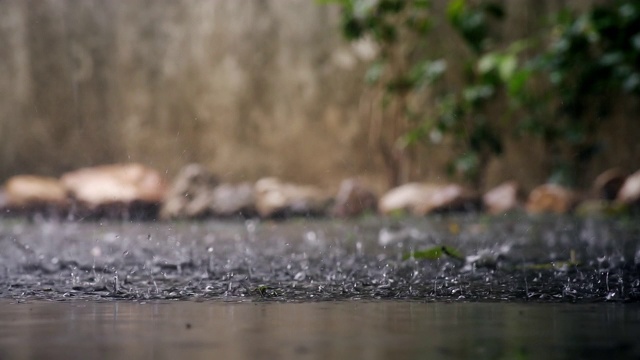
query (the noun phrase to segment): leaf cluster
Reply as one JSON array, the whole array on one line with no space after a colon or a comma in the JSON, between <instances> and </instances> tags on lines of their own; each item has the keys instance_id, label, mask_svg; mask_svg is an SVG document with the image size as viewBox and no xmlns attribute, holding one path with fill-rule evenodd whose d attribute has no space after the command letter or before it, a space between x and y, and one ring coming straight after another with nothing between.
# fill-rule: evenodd
<instances>
[{"instance_id":1,"label":"leaf cluster","mask_svg":"<svg viewBox=\"0 0 640 360\"><path fill-rule=\"evenodd\" d=\"M423 143L437 144L447 138L452 140L457 156L449 166L450 173L462 175L477 183L490 157L501 155L506 136L538 135L547 145L556 170L567 170L567 164L585 164L602 149L597 136L602 124L608 120L611 109L622 97L637 97L640 93L640 2L636 0L618 0L595 5L583 12L564 10L552 16L550 26L544 26L534 36L505 43L501 38L497 25L507 16L500 2L488 0L448 0L444 13L439 13L429 0L323 0L342 5L342 30L344 37L351 40L370 38L383 49L366 74L366 82L378 85L384 90L383 106L395 98L417 97L428 91L428 101L404 101L402 108L411 125L398 141L406 147ZM458 41L471 54L462 59L451 55L437 57L428 45L434 24L443 19L457 37L445 41ZM405 45L417 49L402 55L407 66L393 67L390 60L394 47ZM453 87L445 80L449 75L462 80L462 86ZM576 167L566 172L577 176ZM565 174L564 180L570 182L570 176Z\"/></svg>"}]
</instances>

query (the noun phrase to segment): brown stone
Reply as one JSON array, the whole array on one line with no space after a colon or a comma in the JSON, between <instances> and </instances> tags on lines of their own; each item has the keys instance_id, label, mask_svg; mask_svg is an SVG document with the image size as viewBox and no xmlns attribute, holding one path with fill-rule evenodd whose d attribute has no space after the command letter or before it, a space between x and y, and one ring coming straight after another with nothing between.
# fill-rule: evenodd
<instances>
[{"instance_id":1,"label":"brown stone","mask_svg":"<svg viewBox=\"0 0 640 360\"><path fill-rule=\"evenodd\" d=\"M639 170L627 177L623 185L620 189L617 195L617 200L625 204L632 205L640 204L640 170Z\"/></svg>"},{"instance_id":2,"label":"brown stone","mask_svg":"<svg viewBox=\"0 0 640 360\"><path fill-rule=\"evenodd\" d=\"M615 200L626 179L626 174L621 170L617 168L613 168L605 171L596 177L593 186L593 191L596 198L607 200Z\"/></svg>"},{"instance_id":3,"label":"brown stone","mask_svg":"<svg viewBox=\"0 0 640 360\"><path fill-rule=\"evenodd\" d=\"M491 214L501 214L516 209L520 206L519 199L519 191L520 191L518 183L514 181L508 181L501 184L484 194L483 199L483 204L486 211Z\"/></svg>"},{"instance_id":4,"label":"brown stone","mask_svg":"<svg viewBox=\"0 0 640 360\"><path fill-rule=\"evenodd\" d=\"M38 204L44 204L61 205L67 202L67 193L64 187L59 180L55 178L27 175L12 176L5 184L6 207L27 207Z\"/></svg>"},{"instance_id":5,"label":"brown stone","mask_svg":"<svg viewBox=\"0 0 640 360\"><path fill-rule=\"evenodd\" d=\"M189 164L181 169L175 178L168 192L160 213L161 218L165 219L176 218L188 218L201 217L209 214L214 200L214 190L218 184L218 180L209 170L198 164Z\"/></svg>"},{"instance_id":6,"label":"brown stone","mask_svg":"<svg viewBox=\"0 0 640 360\"><path fill-rule=\"evenodd\" d=\"M210 208L213 214L217 216L239 216L248 217L253 216L256 212L256 204L254 192L254 185L247 182L237 184L219 184L213 191L212 196L212 200Z\"/></svg>"},{"instance_id":7,"label":"brown stone","mask_svg":"<svg viewBox=\"0 0 640 360\"><path fill-rule=\"evenodd\" d=\"M526 206L526 210L531 213L568 213L578 204L578 196L574 191L556 184L545 184L537 187L530 192Z\"/></svg>"},{"instance_id":8,"label":"brown stone","mask_svg":"<svg viewBox=\"0 0 640 360\"><path fill-rule=\"evenodd\" d=\"M255 185L256 207L259 215L265 218L281 216L304 215L319 215L324 213L329 202L330 198L324 194L321 190L315 187L299 185L281 182L278 178L261 178Z\"/></svg>"},{"instance_id":9,"label":"brown stone","mask_svg":"<svg viewBox=\"0 0 640 360\"><path fill-rule=\"evenodd\" d=\"M390 190L381 197L379 201L378 208L379 212L383 214L390 214L396 212L404 212L415 213L421 198L428 196L433 190L433 185L429 184L415 183L409 183L397 187Z\"/></svg>"},{"instance_id":10,"label":"brown stone","mask_svg":"<svg viewBox=\"0 0 640 360\"><path fill-rule=\"evenodd\" d=\"M434 212L452 210L462 210L466 209L477 208L478 199L473 192L457 184L449 184L445 185L425 183L409 183L395 188L386 193L380 200L378 207L380 212L384 214L389 214L400 211L406 211L417 216L422 216Z\"/></svg>"},{"instance_id":11,"label":"brown stone","mask_svg":"<svg viewBox=\"0 0 640 360\"><path fill-rule=\"evenodd\" d=\"M375 212L377 205L377 198L372 189L363 184L359 179L343 179L335 199L335 203L332 212L333 215L339 217L352 217L360 215L367 211Z\"/></svg>"},{"instance_id":12,"label":"brown stone","mask_svg":"<svg viewBox=\"0 0 640 360\"><path fill-rule=\"evenodd\" d=\"M28 175L18 175L10 178L5 184L5 189L0 191L0 208L4 215L15 215L32 217L37 216L41 216L58 218L66 215L69 207L69 203L66 191L57 178Z\"/></svg>"},{"instance_id":13,"label":"brown stone","mask_svg":"<svg viewBox=\"0 0 640 360\"><path fill-rule=\"evenodd\" d=\"M61 181L67 191L77 203L78 211L81 215L101 217L124 217L155 218L159 204L163 201L166 191L166 185L160 174L154 169L135 163L98 166L76 170L65 174L61 177Z\"/></svg>"}]
</instances>

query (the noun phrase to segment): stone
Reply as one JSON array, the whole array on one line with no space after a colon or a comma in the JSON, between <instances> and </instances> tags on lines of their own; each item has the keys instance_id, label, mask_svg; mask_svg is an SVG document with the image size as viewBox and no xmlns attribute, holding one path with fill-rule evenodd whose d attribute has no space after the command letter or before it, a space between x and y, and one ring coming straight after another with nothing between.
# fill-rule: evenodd
<instances>
[{"instance_id":1,"label":"stone","mask_svg":"<svg viewBox=\"0 0 640 360\"><path fill-rule=\"evenodd\" d=\"M7 209L8 201L7 197L6 192L3 188L0 188L0 211L4 211Z\"/></svg>"},{"instance_id":2,"label":"stone","mask_svg":"<svg viewBox=\"0 0 640 360\"><path fill-rule=\"evenodd\" d=\"M211 207L214 201L214 190L218 184L218 180L211 172L201 165L197 164L189 164L181 169L175 178L168 192L160 212L160 217L164 219L179 218L196 218L208 215L211 211Z\"/></svg>"},{"instance_id":3,"label":"stone","mask_svg":"<svg viewBox=\"0 0 640 360\"><path fill-rule=\"evenodd\" d=\"M617 195L616 200L622 203L629 205L636 205L640 204L640 170L639 170L627 177L624 183L620 189Z\"/></svg>"},{"instance_id":4,"label":"stone","mask_svg":"<svg viewBox=\"0 0 640 360\"><path fill-rule=\"evenodd\" d=\"M346 179L341 182L338 192L335 198L335 203L331 212L333 216L340 217L353 217L361 215L368 211L375 212L377 207L377 198L373 191L359 180L351 178L353 179Z\"/></svg>"},{"instance_id":5,"label":"stone","mask_svg":"<svg viewBox=\"0 0 640 360\"><path fill-rule=\"evenodd\" d=\"M49 218L58 218L66 216L69 208L69 202L66 190L57 178L29 175L14 176L7 180L4 191L0 195L0 209L2 209L4 215L17 216L25 216L29 217L42 216Z\"/></svg>"},{"instance_id":6,"label":"stone","mask_svg":"<svg viewBox=\"0 0 640 360\"><path fill-rule=\"evenodd\" d=\"M220 184L213 190L210 208L214 215L224 217L235 216L250 217L256 215L256 203L254 191L254 185L248 182L244 182L239 184Z\"/></svg>"},{"instance_id":7,"label":"stone","mask_svg":"<svg viewBox=\"0 0 640 360\"><path fill-rule=\"evenodd\" d=\"M506 212L514 210L520 206L519 197L520 188L517 182L513 181L508 181L501 184L485 193L482 200L483 200L484 209L489 213L494 215L503 214Z\"/></svg>"},{"instance_id":8,"label":"stone","mask_svg":"<svg viewBox=\"0 0 640 360\"><path fill-rule=\"evenodd\" d=\"M19 175L9 178L5 184L6 207L23 207L38 206L43 204L60 205L67 203L67 193L65 188L57 178L28 175Z\"/></svg>"},{"instance_id":9,"label":"stone","mask_svg":"<svg viewBox=\"0 0 640 360\"><path fill-rule=\"evenodd\" d=\"M63 174L60 181L76 203L76 214L82 216L151 219L156 217L158 209L166 194L166 184L158 171L137 163L128 163L97 166L81 169Z\"/></svg>"},{"instance_id":10,"label":"stone","mask_svg":"<svg viewBox=\"0 0 640 360\"><path fill-rule=\"evenodd\" d=\"M529 195L526 206L526 210L530 213L534 214L545 213L555 213L559 214L571 212L577 204L579 199L577 194L573 191L560 185L552 184L543 184L533 189Z\"/></svg>"},{"instance_id":11,"label":"stone","mask_svg":"<svg viewBox=\"0 0 640 360\"><path fill-rule=\"evenodd\" d=\"M379 211L383 214L392 214L398 212L408 212L417 216L423 216L430 213L436 212L474 209L478 207L478 198L472 191L456 184L452 184L408 183L392 189L383 196L380 200L378 206Z\"/></svg>"},{"instance_id":12,"label":"stone","mask_svg":"<svg viewBox=\"0 0 640 360\"><path fill-rule=\"evenodd\" d=\"M596 198L610 201L615 200L626 179L626 174L621 170L617 168L613 168L605 171L596 177L593 186L593 191Z\"/></svg>"},{"instance_id":13,"label":"stone","mask_svg":"<svg viewBox=\"0 0 640 360\"><path fill-rule=\"evenodd\" d=\"M418 183L409 183L397 187L390 190L381 197L378 204L378 209L380 213L388 215L397 212L405 212L414 213L421 198L427 196L433 191L433 185Z\"/></svg>"},{"instance_id":14,"label":"stone","mask_svg":"<svg viewBox=\"0 0 640 360\"><path fill-rule=\"evenodd\" d=\"M323 215L330 200L320 189L313 186L306 186L282 182L276 178L271 177L258 180L255 185L256 209L259 215L264 218L301 215Z\"/></svg>"}]
</instances>

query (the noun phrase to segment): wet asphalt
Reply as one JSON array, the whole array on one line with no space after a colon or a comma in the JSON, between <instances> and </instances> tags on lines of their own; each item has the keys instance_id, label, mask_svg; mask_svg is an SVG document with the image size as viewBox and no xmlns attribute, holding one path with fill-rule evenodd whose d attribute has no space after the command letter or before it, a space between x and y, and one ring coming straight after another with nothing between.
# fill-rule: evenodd
<instances>
[{"instance_id":1,"label":"wet asphalt","mask_svg":"<svg viewBox=\"0 0 640 360\"><path fill-rule=\"evenodd\" d=\"M153 300L290 301L297 302L354 299L381 299L435 301L578 302L638 302L640 298L640 218L584 218L568 216L550 216L532 217L522 213L496 217L477 214L431 216L424 218L393 218L367 217L355 220L293 218L285 221L266 221L238 219L164 222L96 221L67 221L13 218L0 219L0 298L20 300ZM420 254L434 254L433 249L449 249L423 259Z\"/></svg>"}]
</instances>

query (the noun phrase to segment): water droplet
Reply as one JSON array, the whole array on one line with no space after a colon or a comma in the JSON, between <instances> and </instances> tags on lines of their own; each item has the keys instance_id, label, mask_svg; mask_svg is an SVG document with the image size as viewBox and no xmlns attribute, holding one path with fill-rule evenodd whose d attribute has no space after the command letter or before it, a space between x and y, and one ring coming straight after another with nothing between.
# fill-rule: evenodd
<instances>
[{"instance_id":1,"label":"water droplet","mask_svg":"<svg viewBox=\"0 0 640 360\"><path fill-rule=\"evenodd\" d=\"M100 247L96 246L92 248L90 252L93 257L100 257L101 255L101 251Z\"/></svg>"},{"instance_id":2,"label":"water droplet","mask_svg":"<svg viewBox=\"0 0 640 360\"><path fill-rule=\"evenodd\" d=\"M306 277L306 273L302 271L297 273L296 273L294 277L294 280L299 281L303 281Z\"/></svg>"}]
</instances>

